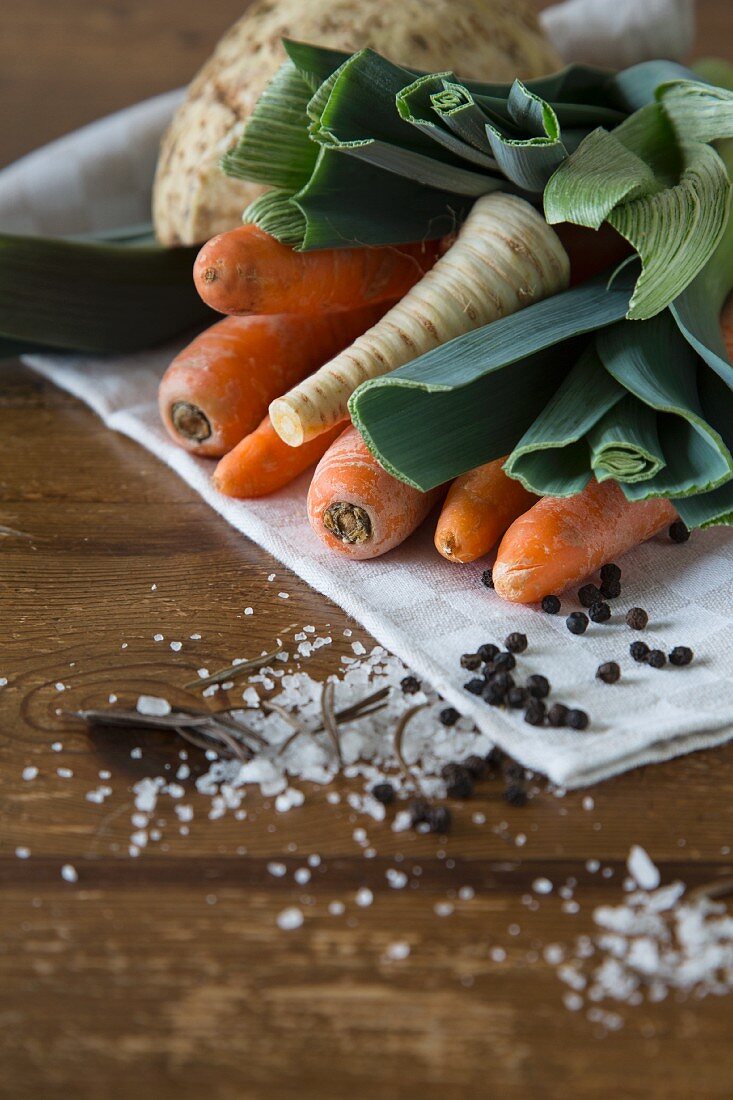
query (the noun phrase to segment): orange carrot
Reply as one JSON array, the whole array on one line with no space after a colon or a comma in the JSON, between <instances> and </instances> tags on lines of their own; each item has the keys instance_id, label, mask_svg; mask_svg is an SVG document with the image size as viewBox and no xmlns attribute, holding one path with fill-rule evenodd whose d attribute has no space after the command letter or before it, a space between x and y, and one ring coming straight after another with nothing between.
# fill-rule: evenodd
<instances>
[{"instance_id":1,"label":"orange carrot","mask_svg":"<svg viewBox=\"0 0 733 1100\"><path fill-rule=\"evenodd\" d=\"M618 265L632 253L632 246L612 227L606 223L597 231L567 223L561 223L553 227L570 259L570 287L575 286Z\"/></svg>"},{"instance_id":2,"label":"orange carrot","mask_svg":"<svg viewBox=\"0 0 733 1100\"><path fill-rule=\"evenodd\" d=\"M440 496L440 489L424 493L394 478L379 465L354 427L349 427L339 437L322 458L314 474L308 497L308 518L315 533L328 547L352 558L361 560L378 557L404 542L424 520Z\"/></svg>"},{"instance_id":3,"label":"orange carrot","mask_svg":"<svg viewBox=\"0 0 733 1100\"><path fill-rule=\"evenodd\" d=\"M435 533L435 545L440 554L450 561L462 563L472 562L485 555L492 549L513 521L532 506L537 498L523 487L520 482L507 476L503 469L505 457L476 468L455 479L448 492Z\"/></svg>"},{"instance_id":4,"label":"orange carrot","mask_svg":"<svg viewBox=\"0 0 733 1100\"><path fill-rule=\"evenodd\" d=\"M244 438L236 447L220 460L213 475L213 484L223 494L241 499L254 499L274 493L287 485L319 460L345 427L343 423L313 440L298 447L291 447L283 442L275 431L267 414L256 430Z\"/></svg>"},{"instance_id":5,"label":"orange carrot","mask_svg":"<svg viewBox=\"0 0 733 1100\"><path fill-rule=\"evenodd\" d=\"M257 428L271 402L328 360L372 325L384 313L387 303L346 312L308 316L271 316L224 319L196 337L173 361L162 379L159 390L159 409L165 425L174 441L196 455L221 457Z\"/></svg>"},{"instance_id":6,"label":"orange carrot","mask_svg":"<svg viewBox=\"0 0 733 1100\"><path fill-rule=\"evenodd\" d=\"M441 251L440 242L433 241L396 247L328 249L299 254L253 225L245 225L213 238L201 249L194 266L194 281L201 298L214 310L233 315L288 313L315 313L343 309L400 298L431 268Z\"/></svg>"},{"instance_id":7,"label":"orange carrot","mask_svg":"<svg viewBox=\"0 0 733 1100\"><path fill-rule=\"evenodd\" d=\"M500 596L513 602L528 603L540 601L545 595L557 593L582 580L610 561L652 536L677 518L673 505L665 499L631 502L627 501L617 483L611 480L601 483L593 481L580 493L568 498L544 497L511 525L501 542L493 572L494 587Z\"/></svg>"}]
</instances>

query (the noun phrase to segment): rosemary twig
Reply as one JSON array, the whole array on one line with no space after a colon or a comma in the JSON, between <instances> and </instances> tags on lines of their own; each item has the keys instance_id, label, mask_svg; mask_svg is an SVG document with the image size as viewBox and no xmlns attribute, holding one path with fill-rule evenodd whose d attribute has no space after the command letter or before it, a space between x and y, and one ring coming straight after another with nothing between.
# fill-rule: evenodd
<instances>
[{"instance_id":1,"label":"rosemary twig","mask_svg":"<svg viewBox=\"0 0 733 1100\"><path fill-rule=\"evenodd\" d=\"M384 709L386 704L381 701L390 693L390 688L383 688L335 713L336 720L340 723L359 719ZM279 756L285 751L300 734L307 734L314 736L324 731L325 726L321 724L313 729L309 729L301 724L281 708L277 708L275 704L269 703L260 704L264 709L271 708L281 715L294 729L294 733L283 742L278 751Z\"/></svg>"},{"instance_id":2,"label":"rosemary twig","mask_svg":"<svg viewBox=\"0 0 733 1100\"><path fill-rule=\"evenodd\" d=\"M687 896L687 901L696 901L706 898L712 900L722 898L733 894L733 878L727 877L697 887L690 891Z\"/></svg>"},{"instance_id":3,"label":"rosemary twig","mask_svg":"<svg viewBox=\"0 0 733 1100\"><path fill-rule=\"evenodd\" d=\"M393 740L393 746L396 758L405 777L424 798L425 792L419 779L415 776L405 760L402 749L405 731L409 723L416 715L427 707L427 702L411 708L404 714L395 730Z\"/></svg>"},{"instance_id":4,"label":"rosemary twig","mask_svg":"<svg viewBox=\"0 0 733 1100\"><path fill-rule=\"evenodd\" d=\"M235 665L230 665L213 673L205 678L195 680L183 685L187 690L202 688L236 679L244 673L259 669L273 660L281 650L281 645L277 650Z\"/></svg>"},{"instance_id":5,"label":"rosemary twig","mask_svg":"<svg viewBox=\"0 0 733 1100\"><path fill-rule=\"evenodd\" d=\"M334 745L339 765L343 768L343 759L337 722L334 710L335 683L330 679L323 686L321 697L321 709L323 725Z\"/></svg>"}]
</instances>

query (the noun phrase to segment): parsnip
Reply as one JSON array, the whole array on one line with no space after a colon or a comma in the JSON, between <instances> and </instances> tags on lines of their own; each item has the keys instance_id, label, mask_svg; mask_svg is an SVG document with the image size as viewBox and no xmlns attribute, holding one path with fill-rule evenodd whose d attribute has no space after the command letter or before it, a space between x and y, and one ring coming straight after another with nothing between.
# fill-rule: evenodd
<instances>
[{"instance_id":1,"label":"parsnip","mask_svg":"<svg viewBox=\"0 0 733 1100\"><path fill-rule=\"evenodd\" d=\"M539 213L523 199L496 193L478 199L455 242L433 268L375 325L346 350L270 406L271 422L283 441L295 447L335 425L347 415L349 398L358 386L367 379L387 374L426 352L466 332L489 323L565 288L569 280L569 260L558 238Z\"/></svg>"}]
</instances>

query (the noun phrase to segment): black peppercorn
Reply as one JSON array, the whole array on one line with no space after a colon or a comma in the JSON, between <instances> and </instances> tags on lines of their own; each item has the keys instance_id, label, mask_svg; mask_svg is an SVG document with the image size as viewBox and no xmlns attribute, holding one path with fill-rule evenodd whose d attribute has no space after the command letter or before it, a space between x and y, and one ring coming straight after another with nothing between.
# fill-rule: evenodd
<instances>
[{"instance_id":1,"label":"black peppercorn","mask_svg":"<svg viewBox=\"0 0 733 1100\"><path fill-rule=\"evenodd\" d=\"M619 597L621 592L620 580L611 578L611 579L603 581L600 587L600 594L605 599L614 599Z\"/></svg>"},{"instance_id":2,"label":"black peppercorn","mask_svg":"<svg viewBox=\"0 0 733 1100\"><path fill-rule=\"evenodd\" d=\"M487 568L489 569L484 570L481 577L481 581L483 585L489 589L494 589L494 584L492 572L492 568Z\"/></svg>"},{"instance_id":3,"label":"black peppercorn","mask_svg":"<svg viewBox=\"0 0 733 1100\"><path fill-rule=\"evenodd\" d=\"M580 635L584 634L588 626L588 617L582 612L573 612L567 617L566 622L567 627L570 632L576 635Z\"/></svg>"},{"instance_id":4,"label":"black peppercorn","mask_svg":"<svg viewBox=\"0 0 733 1100\"><path fill-rule=\"evenodd\" d=\"M688 646L676 646L671 651L669 655L669 660L671 664L680 667L685 666L690 664L693 658L693 652Z\"/></svg>"},{"instance_id":5,"label":"black peppercorn","mask_svg":"<svg viewBox=\"0 0 733 1100\"><path fill-rule=\"evenodd\" d=\"M488 682L495 687L505 696L509 690L515 686L514 677L508 672L500 671L492 673Z\"/></svg>"},{"instance_id":6,"label":"black peppercorn","mask_svg":"<svg viewBox=\"0 0 733 1100\"><path fill-rule=\"evenodd\" d=\"M680 544L686 542L690 536L690 531L681 520L676 520L670 527L668 532L670 540L675 543Z\"/></svg>"},{"instance_id":7,"label":"black peppercorn","mask_svg":"<svg viewBox=\"0 0 733 1100\"><path fill-rule=\"evenodd\" d=\"M503 706L506 699L506 692L499 686L493 682L489 682L483 686L482 697L485 702L491 706Z\"/></svg>"},{"instance_id":8,"label":"black peppercorn","mask_svg":"<svg viewBox=\"0 0 733 1100\"><path fill-rule=\"evenodd\" d=\"M524 782L526 778L526 771L524 767L514 760L508 759L505 764L503 771L505 779L509 782Z\"/></svg>"},{"instance_id":9,"label":"black peppercorn","mask_svg":"<svg viewBox=\"0 0 733 1100\"><path fill-rule=\"evenodd\" d=\"M506 650L514 654L522 653L527 650L528 642L526 635L518 632L513 632L507 636L504 643Z\"/></svg>"},{"instance_id":10,"label":"black peppercorn","mask_svg":"<svg viewBox=\"0 0 733 1100\"><path fill-rule=\"evenodd\" d=\"M520 807L526 805L528 798L527 790L521 785L512 783L507 786L504 792L504 797L507 803L513 806Z\"/></svg>"},{"instance_id":11,"label":"black peppercorn","mask_svg":"<svg viewBox=\"0 0 733 1100\"><path fill-rule=\"evenodd\" d=\"M444 726L449 727L454 726L460 717L460 713L454 708L449 706L440 711L439 716L439 720Z\"/></svg>"},{"instance_id":12,"label":"black peppercorn","mask_svg":"<svg viewBox=\"0 0 733 1100\"><path fill-rule=\"evenodd\" d=\"M394 802L395 798L395 790L391 783L385 782L374 786L371 791L372 796L379 802L386 806Z\"/></svg>"},{"instance_id":13,"label":"black peppercorn","mask_svg":"<svg viewBox=\"0 0 733 1100\"><path fill-rule=\"evenodd\" d=\"M601 592L595 584L590 583L581 587L578 592L578 599L582 606L589 608L595 603L599 601L601 597Z\"/></svg>"},{"instance_id":14,"label":"black peppercorn","mask_svg":"<svg viewBox=\"0 0 733 1100\"><path fill-rule=\"evenodd\" d=\"M554 703L550 708L547 714L547 719L548 723L551 727L558 728L564 727L567 723L568 709L563 703Z\"/></svg>"},{"instance_id":15,"label":"black peppercorn","mask_svg":"<svg viewBox=\"0 0 733 1100\"><path fill-rule=\"evenodd\" d=\"M570 709L567 714L567 725L576 730L585 730L589 723L589 717L585 712L579 709Z\"/></svg>"},{"instance_id":16,"label":"black peppercorn","mask_svg":"<svg viewBox=\"0 0 733 1100\"><path fill-rule=\"evenodd\" d=\"M427 800L423 798L415 798L408 804L408 811L410 815L411 825L414 827L428 821L431 807Z\"/></svg>"},{"instance_id":17,"label":"black peppercorn","mask_svg":"<svg viewBox=\"0 0 733 1100\"><path fill-rule=\"evenodd\" d=\"M478 653L469 654L467 653L460 656L460 663L461 667L467 670L472 671L478 670L482 663L482 660Z\"/></svg>"},{"instance_id":18,"label":"black peppercorn","mask_svg":"<svg viewBox=\"0 0 733 1100\"><path fill-rule=\"evenodd\" d=\"M494 657L493 665L495 671L512 671L516 666L516 660L514 656L511 652L501 652Z\"/></svg>"},{"instance_id":19,"label":"black peppercorn","mask_svg":"<svg viewBox=\"0 0 733 1100\"><path fill-rule=\"evenodd\" d=\"M647 661L650 651L649 645L642 641L636 641L630 644L629 650L631 657L638 663L644 663Z\"/></svg>"},{"instance_id":20,"label":"black peppercorn","mask_svg":"<svg viewBox=\"0 0 733 1100\"><path fill-rule=\"evenodd\" d=\"M529 703L525 711L524 720L529 724L535 726L542 726L545 716L545 704L539 699L532 698Z\"/></svg>"},{"instance_id":21,"label":"black peppercorn","mask_svg":"<svg viewBox=\"0 0 733 1100\"><path fill-rule=\"evenodd\" d=\"M544 612L551 615L557 614L561 608L561 600L555 595L551 594L544 597L541 602L541 607Z\"/></svg>"},{"instance_id":22,"label":"black peppercorn","mask_svg":"<svg viewBox=\"0 0 733 1100\"><path fill-rule=\"evenodd\" d=\"M469 799L473 793L473 780L469 771L461 765L456 764L446 765L442 772L443 777L446 782L447 795L451 798L460 799Z\"/></svg>"},{"instance_id":23,"label":"black peppercorn","mask_svg":"<svg viewBox=\"0 0 733 1100\"><path fill-rule=\"evenodd\" d=\"M530 695L537 699L545 699L549 694L551 689L550 684L544 675L534 674L528 677L526 686Z\"/></svg>"},{"instance_id":24,"label":"black peppercorn","mask_svg":"<svg viewBox=\"0 0 733 1100\"><path fill-rule=\"evenodd\" d=\"M616 563L607 563L602 566L600 570L600 577L602 582L613 581L620 581L621 575L621 569Z\"/></svg>"},{"instance_id":25,"label":"black peppercorn","mask_svg":"<svg viewBox=\"0 0 733 1100\"><path fill-rule=\"evenodd\" d=\"M506 701L509 706L516 709L523 707L526 703L528 694L525 688L516 686L509 690L506 697Z\"/></svg>"},{"instance_id":26,"label":"black peppercorn","mask_svg":"<svg viewBox=\"0 0 733 1100\"><path fill-rule=\"evenodd\" d=\"M469 773L474 780L479 779L483 777L486 771L486 764L483 758L475 754L468 756L463 762L462 765Z\"/></svg>"},{"instance_id":27,"label":"black peppercorn","mask_svg":"<svg viewBox=\"0 0 733 1100\"><path fill-rule=\"evenodd\" d=\"M426 819L425 819L432 833L446 834L450 831L452 823L452 816L448 808L440 805L430 806Z\"/></svg>"},{"instance_id":28,"label":"black peppercorn","mask_svg":"<svg viewBox=\"0 0 733 1100\"><path fill-rule=\"evenodd\" d=\"M485 643L478 648L477 652L483 662L489 662L493 660L499 653L499 648L495 645L491 643Z\"/></svg>"},{"instance_id":29,"label":"black peppercorn","mask_svg":"<svg viewBox=\"0 0 733 1100\"><path fill-rule=\"evenodd\" d=\"M404 694L415 694L421 690L421 683L419 679L413 675L408 675L401 680L401 687Z\"/></svg>"},{"instance_id":30,"label":"black peppercorn","mask_svg":"<svg viewBox=\"0 0 733 1100\"><path fill-rule=\"evenodd\" d=\"M486 685L483 679L477 677L470 680L463 685L465 690L474 695L482 695L486 686Z\"/></svg>"},{"instance_id":31,"label":"black peppercorn","mask_svg":"<svg viewBox=\"0 0 733 1100\"><path fill-rule=\"evenodd\" d=\"M664 667L666 663L666 656L663 651L656 649L650 651L647 658L647 663L652 667L656 669L660 669Z\"/></svg>"},{"instance_id":32,"label":"black peppercorn","mask_svg":"<svg viewBox=\"0 0 733 1100\"><path fill-rule=\"evenodd\" d=\"M496 746L494 746L485 757L485 761L487 768L491 771L497 771L501 765L504 758L504 752Z\"/></svg>"},{"instance_id":33,"label":"black peppercorn","mask_svg":"<svg viewBox=\"0 0 733 1100\"><path fill-rule=\"evenodd\" d=\"M599 600L592 604L589 610L589 618L595 623L603 623L608 621L611 616L611 610L608 604L604 600Z\"/></svg>"},{"instance_id":34,"label":"black peppercorn","mask_svg":"<svg viewBox=\"0 0 733 1100\"><path fill-rule=\"evenodd\" d=\"M626 622L631 629L636 630L644 630L648 624L648 614L643 608L637 607L633 607L626 613Z\"/></svg>"},{"instance_id":35,"label":"black peppercorn","mask_svg":"<svg viewBox=\"0 0 733 1100\"><path fill-rule=\"evenodd\" d=\"M600 665L597 670L596 677L605 683L610 684L616 683L620 678L621 672L618 664L612 661Z\"/></svg>"}]
</instances>

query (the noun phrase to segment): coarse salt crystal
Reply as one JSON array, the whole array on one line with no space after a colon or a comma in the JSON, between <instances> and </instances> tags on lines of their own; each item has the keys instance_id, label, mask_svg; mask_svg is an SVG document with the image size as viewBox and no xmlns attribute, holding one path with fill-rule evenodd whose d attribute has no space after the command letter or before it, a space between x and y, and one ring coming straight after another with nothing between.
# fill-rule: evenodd
<instances>
[{"instance_id":1,"label":"coarse salt crystal","mask_svg":"<svg viewBox=\"0 0 733 1100\"><path fill-rule=\"evenodd\" d=\"M63 749L63 742L57 741L52 743L50 747L53 752L61 752Z\"/></svg>"},{"instance_id":2,"label":"coarse salt crystal","mask_svg":"<svg viewBox=\"0 0 733 1100\"><path fill-rule=\"evenodd\" d=\"M293 808L300 806L304 803L304 795L302 791L294 788L289 788L277 796L275 802L275 807L278 813L282 813L287 812Z\"/></svg>"},{"instance_id":3,"label":"coarse salt crystal","mask_svg":"<svg viewBox=\"0 0 733 1100\"><path fill-rule=\"evenodd\" d=\"M74 866L70 864L64 864L61 869L61 876L63 880L69 883L76 883L78 880L78 874Z\"/></svg>"},{"instance_id":4,"label":"coarse salt crystal","mask_svg":"<svg viewBox=\"0 0 733 1100\"><path fill-rule=\"evenodd\" d=\"M445 901L435 903L434 911L437 916L444 917L451 915L454 911L454 907L452 903Z\"/></svg>"},{"instance_id":5,"label":"coarse salt crystal","mask_svg":"<svg viewBox=\"0 0 733 1100\"><path fill-rule=\"evenodd\" d=\"M390 867L385 874L389 885L394 889L402 889L408 884L408 876L404 872Z\"/></svg>"},{"instance_id":6,"label":"coarse salt crystal","mask_svg":"<svg viewBox=\"0 0 733 1100\"><path fill-rule=\"evenodd\" d=\"M15 853L16 857L22 860L25 860L29 858L31 854L30 848L24 846L20 846L15 848Z\"/></svg>"},{"instance_id":7,"label":"coarse salt crystal","mask_svg":"<svg viewBox=\"0 0 733 1100\"><path fill-rule=\"evenodd\" d=\"M163 698L149 695L142 695L137 698L136 709L138 713L148 716L161 717L170 714L172 709L168 701Z\"/></svg>"},{"instance_id":8,"label":"coarse salt crystal","mask_svg":"<svg viewBox=\"0 0 733 1100\"><path fill-rule=\"evenodd\" d=\"M161 633L157 633L153 635L153 640L157 643L161 643L164 639L164 635Z\"/></svg>"},{"instance_id":9,"label":"coarse salt crystal","mask_svg":"<svg viewBox=\"0 0 733 1100\"><path fill-rule=\"evenodd\" d=\"M39 773L39 769L35 766L31 765L25 767L22 772L22 779L25 781L31 781L35 779Z\"/></svg>"},{"instance_id":10,"label":"coarse salt crystal","mask_svg":"<svg viewBox=\"0 0 733 1100\"><path fill-rule=\"evenodd\" d=\"M276 574L275 573L271 573L267 578L268 582L270 582L270 583L275 580L276 576Z\"/></svg>"},{"instance_id":11,"label":"coarse salt crystal","mask_svg":"<svg viewBox=\"0 0 733 1100\"><path fill-rule=\"evenodd\" d=\"M305 885L311 880L311 871L306 867L300 867L294 873L294 880L300 885Z\"/></svg>"},{"instance_id":12,"label":"coarse salt crystal","mask_svg":"<svg viewBox=\"0 0 733 1100\"><path fill-rule=\"evenodd\" d=\"M532 885L534 892L543 895L551 893L553 889L553 884L549 879L542 877L535 879Z\"/></svg>"},{"instance_id":13,"label":"coarse salt crystal","mask_svg":"<svg viewBox=\"0 0 733 1100\"><path fill-rule=\"evenodd\" d=\"M56 769L56 773L59 778L68 779L73 778L74 773L71 769L64 767L60 767Z\"/></svg>"},{"instance_id":14,"label":"coarse salt crystal","mask_svg":"<svg viewBox=\"0 0 733 1100\"><path fill-rule=\"evenodd\" d=\"M295 930L301 927L304 921L304 917L302 911L295 907L289 907L282 911L277 918L277 925L282 930Z\"/></svg>"},{"instance_id":15,"label":"coarse salt crystal","mask_svg":"<svg viewBox=\"0 0 733 1100\"><path fill-rule=\"evenodd\" d=\"M280 862L272 861L267 864L267 871L274 877L283 877L286 873L287 869L286 865Z\"/></svg>"},{"instance_id":16,"label":"coarse salt crystal","mask_svg":"<svg viewBox=\"0 0 733 1100\"><path fill-rule=\"evenodd\" d=\"M0 688L4 688L8 683L8 679L5 677L0 677Z\"/></svg>"},{"instance_id":17,"label":"coarse salt crystal","mask_svg":"<svg viewBox=\"0 0 733 1100\"><path fill-rule=\"evenodd\" d=\"M629 873L640 888L649 891L656 889L659 885L661 880L660 872L650 858L645 849L638 845L634 845L631 849L627 861L627 866Z\"/></svg>"},{"instance_id":18,"label":"coarse salt crystal","mask_svg":"<svg viewBox=\"0 0 733 1100\"><path fill-rule=\"evenodd\" d=\"M196 641L201 640L202 635L199 633L193 633L190 635L190 639Z\"/></svg>"},{"instance_id":19,"label":"coarse salt crystal","mask_svg":"<svg viewBox=\"0 0 733 1100\"><path fill-rule=\"evenodd\" d=\"M178 641L171 641L170 644L170 649L175 652L179 652L182 647L182 642Z\"/></svg>"},{"instance_id":20,"label":"coarse salt crystal","mask_svg":"<svg viewBox=\"0 0 733 1100\"><path fill-rule=\"evenodd\" d=\"M342 915L345 911L345 906L343 902L337 900L329 903L328 908L329 913L334 916L338 916Z\"/></svg>"},{"instance_id":21,"label":"coarse salt crystal","mask_svg":"<svg viewBox=\"0 0 733 1100\"><path fill-rule=\"evenodd\" d=\"M406 942L402 941L398 941L388 945L385 952L386 957L393 961L403 961L409 957L411 950L410 945Z\"/></svg>"},{"instance_id":22,"label":"coarse salt crystal","mask_svg":"<svg viewBox=\"0 0 733 1100\"><path fill-rule=\"evenodd\" d=\"M367 887L361 887L357 892L355 896L355 901L358 906L364 908L372 905L374 898L372 891Z\"/></svg>"},{"instance_id":23,"label":"coarse salt crystal","mask_svg":"<svg viewBox=\"0 0 733 1100\"><path fill-rule=\"evenodd\" d=\"M55 688L57 692L62 692L66 690L65 686L62 682L58 682L55 684Z\"/></svg>"},{"instance_id":24,"label":"coarse salt crystal","mask_svg":"<svg viewBox=\"0 0 733 1100\"><path fill-rule=\"evenodd\" d=\"M244 613L246 616L250 616L254 614L254 609L251 607L247 607L244 609Z\"/></svg>"}]
</instances>

